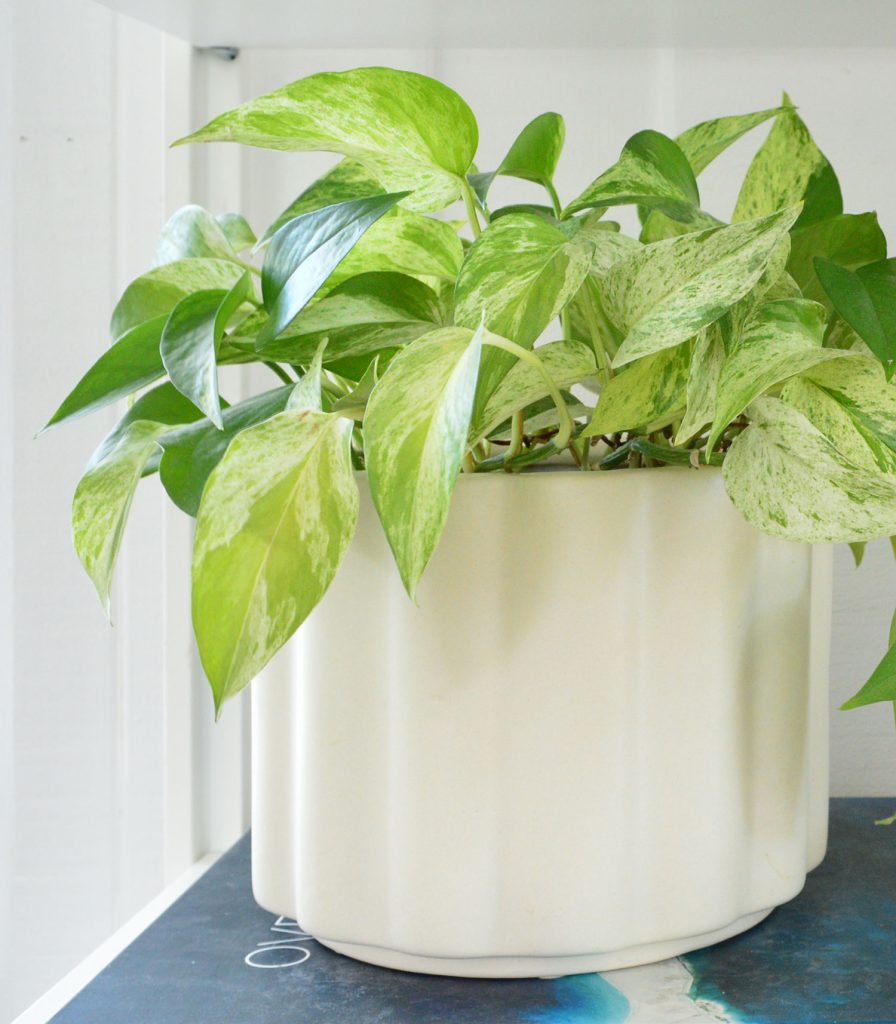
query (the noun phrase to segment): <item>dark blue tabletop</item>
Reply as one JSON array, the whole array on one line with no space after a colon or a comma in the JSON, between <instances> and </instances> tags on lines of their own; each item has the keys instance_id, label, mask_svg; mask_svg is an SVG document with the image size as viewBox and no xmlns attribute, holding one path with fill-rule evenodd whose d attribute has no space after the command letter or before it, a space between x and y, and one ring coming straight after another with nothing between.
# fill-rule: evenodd
<instances>
[{"instance_id":1,"label":"dark blue tabletop","mask_svg":"<svg viewBox=\"0 0 896 1024\"><path fill-rule=\"evenodd\" d=\"M811 876L802 894L746 934L670 962L601 975L591 974L553 980L462 980L396 972L355 962L319 946L293 922L275 918L255 905L249 884L249 842L246 836L53 1019L53 1024L368 1024L602 1024L628 1021L632 1024L695 1024L699 1021L733 1021L754 1024L896 1024L896 827L874 823L896 812L896 798L833 800L829 856Z\"/></svg>"}]
</instances>

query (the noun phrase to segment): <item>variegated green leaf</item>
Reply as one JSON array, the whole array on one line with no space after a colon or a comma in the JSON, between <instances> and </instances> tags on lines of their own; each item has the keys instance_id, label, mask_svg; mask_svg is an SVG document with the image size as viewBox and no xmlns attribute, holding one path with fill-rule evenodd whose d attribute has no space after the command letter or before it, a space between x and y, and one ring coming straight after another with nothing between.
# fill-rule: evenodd
<instances>
[{"instance_id":1,"label":"variegated green leaf","mask_svg":"<svg viewBox=\"0 0 896 1024\"><path fill-rule=\"evenodd\" d=\"M636 134L627 141L616 164L600 176L564 210L564 217L588 208L598 209L633 204L662 211L670 217L691 224L703 226L705 221L699 209L700 199L695 177L688 160L674 141L658 132L647 130Z\"/></svg>"},{"instance_id":2,"label":"variegated green leaf","mask_svg":"<svg viewBox=\"0 0 896 1024\"><path fill-rule=\"evenodd\" d=\"M238 434L209 478L199 508L193 554L193 623L203 666L211 684L217 709L247 684L291 636L325 593L352 537L356 524L359 500L349 452L351 422L338 416L306 410L283 412Z\"/></svg>"},{"instance_id":3,"label":"variegated green leaf","mask_svg":"<svg viewBox=\"0 0 896 1024\"><path fill-rule=\"evenodd\" d=\"M530 348L548 324L577 292L589 270L592 246L586 241L569 240L563 231L539 217L525 214L515 214L502 218L485 230L469 251L460 272L456 289L455 320L458 325L474 330L484 317L487 330ZM514 361L513 355L490 348L483 356L477 403L478 412Z\"/></svg>"},{"instance_id":4,"label":"variegated green leaf","mask_svg":"<svg viewBox=\"0 0 896 1024\"><path fill-rule=\"evenodd\" d=\"M167 316L178 302L186 295L204 289L231 288L244 272L244 268L229 260L198 258L187 258L159 266L140 276L128 285L113 311L110 327L111 337L116 340L135 327L160 316Z\"/></svg>"},{"instance_id":5,"label":"variegated green leaf","mask_svg":"<svg viewBox=\"0 0 896 1024\"><path fill-rule=\"evenodd\" d=\"M478 143L478 130L472 111L455 92L440 82L419 74L379 66L311 75L221 115L181 142L228 141L277 150L336 152L356 159L389 191L414 191L408 202L418 209L440 209L460 195L463 178L470 168Z\"/></svg>"},{"instance_id":6,"label":"variegated green leaf","mask_svg":"<svg viewBox=\"0 0 896 1024\"><path fill-rule=\"evenodd\" d=\"M612 320L626 335L616 355L614 365L621 365L647 354L678 344L719 318L758 282L799 212L799 207L793 207L759 220L694 233L645 246L632 256L615 264L605 277L602 291L607 312Z\"/></svg>"},{"instance_id":7,"label":"variegated green leaf","mask_svg":"<svg viewBox=\"0 0 896 1024\"><path fill-rule=\"evenodd\" d=\"M766 396L755 400L747 411L752 423L734 441L726 457L723 470L726 489L732 501L750 523L764 531L785 538L812 543L849 542L868 540L896 533L896 477L859 468L836 449L798 410L781 400Z\"/></svg>"},{"instance_id":8,"label":"variegated green leaf","mask_svg":"<svg viewBox=\"0 0 896 1024\"><path fill-rule=\"evenodd\" d=\"M820 282L840 317L853 328L883 365L889 379L896 368L896 259L883 260L861 267L855 272L821 257L814 259L814 266Z\"/></svg>"},{"instance_id":9,"label":"variegated green leaf","mask_svg":"<svg viewBox=\"0 0 896 1024\"><path fill-rule=\"evenodd\" d=\"M686 130L676 137L675 141L688 160L695 176L700 174L712 161L748 132L780 113L782 108L778 107L746 114L722 117L702 122Z\"/></svg>"},{"instance_id":10,"label":"variegated green leaf","mask_svg":"<svg viewBox=\"0 0 896 1024\"><path fill-rule=\"evenodd\" d=\"M323 355L328 343L325 337L319 344L314 356L301 379L292 390L286 405L286 410L303 410L322 411L322 400L321 377Z\"/></svg>"},{"instance_id":11,"label":"variegated green leaf","mask_svg":"<svg viewBox=\"0 0 896 1024\"><path fill-rule=\"evenodd\" d=\"M681 445L697 435L714 419L717 399L719 378L725 355L723 339L716 323L701 331L694 342L694 350L688 373L686 411L674 438L674 445Z\"/></svg>"},{"instance_id":12,"label":"variegated green leaf","mask_svg":"<svg viewBox=\"0 0 896 1024\"><path fill-rule=\"evenodd\" d=\"M196 292L181 299L168 317L160 338L160 356L173 385L188 398L218 427L222 428L221 407L218 391L217 366L217 350L230 319L250 293L250 280L246 272L229 291L213 290Z\"/></svg>"},{"instance_id":13,"label":"variegated green leaf","mask_svg":"<svg viewBox=\"0 0 896 1024\"><path fill-rule=\"evenodd\" d=\"M636 361L612 379L602 390L591 421L585 429L584 436L607 435L623 431L633 432L648 427L657 429L668 424L684 410L687 399L688 370L691 356L691 344L686 342Z\"/></svg>"},{"instance_id":14,"label":"variegated green leaf","mask_svg":"<svg viewBox=\"0 0 896 1024\"><path fill-rule=\"evenodd\" d=\"M791 251L787 269L806 298L825 303L830 307L831 303L817 277L813 261L815 257L822 257L850 270L856 270L866 264L885 259L887 251L886 240L874 212L856 215L844 214L822 220L793 230L791 238Z\"/></svg>"},{"instance_id":15,"label":"variegated green leaf","mask_svg":"<svg viewBox=\"0 0 896 1024\"><path fill-rule=\"evenodd\" d=\"M269 315L257 337L257 348L261 350L285 329L315 294L365 231L396 204L403 194L398 193L348 201L301 215L290 221L279 230L268 246L262 270L262 293L265 307Z\"/></svg>"},{"instance_id":16,"label":"variegated green leaf","mask_svg":"<svg viewBox=\"0 0 896 1024\"><path fill-rule=\"evenodd\" d=\"M565 124L561 115L551 112L540 115L527 124L517 137L496 171L470 174L469 180L481 204L485 207L488 192L496 176L504 175L534 182L545 187L555 202L555 212L559 213L559 206L553 186L553 178L565 138Z\"/></svg>"},{"instance_id":17,"label":"variegated green leaf","mask_svg":"<svg viewBox=\"0 0 896 1024\"><path fill-rule=\"evenodd\" d=\"M106 448L100 458L95 458L77 486L72 505L72 536L76 553L95 586L101 601L108 614L112 575L133 495L148 460L157 447L157 440L170 426L145 420L137 420L129 423Z\"/></svg>"},{"instance_id":18,"label":"variegated green leaf","mask_svg":"<svg viewBox=\"0 0 896 1024\"><path fill-rule=\"evenodd\" d=\"M363 274L345 281L323 298L306 307L276 340L266 346L265 355L302 366L312 358L321 340L328 338L325 363L373 352L386 348L400 347L446 323L449 314L434 291L414 278L395 273L385 272ZM240 328L236 338L254 339L263 320L257 320Z\"/></svg>"},{"instance_id":19,"label":"variegated green leaf","mask_svg":"<svg viewBox=\"0 0 896 1024\"><path fill-rule=\"evenodd\" d=\"M210 474L220 461L231 442L241 431L264 421L283 410L294 387L288 385L253 396L223 411L223 430L219 429L206 419L164 434L159 440L162 451L159 468L161 481L173 503L192 517L197 514L203 489Z\"/></svg>"},{"instance_id":20,"label":"variegated green leaf","mask_svg":"<svg viewBox=\"0 0 896 1024\"><path fill-rule=\"evenodd\" d=\"M187 258L203 258L236 260L236 253L221 225L207 210L197 205L188 205L175 212L168 221L163 229L157 245L155 260L156 267Z\"/></svg>"},{"instance_id":21,"label":"variegated green leaf","mask_svg":"<svg viewBox=\"0 0 896 1024\"><path fill-rule=\"evenodd\" d=\"M759 305L747 321L732 352L725 359L720 370L713 427L706 447L711 451L724 429L757 397L781 382L825 360L847 358L845 353L821 347L827 313L822 305L806 300L778 300Z\"/></svg>"},{"instance_id":22,"label":"variegated green leaf","mask_svg":"<svg viewBox=\"0 0 896 1024\"><path fill-rule=\"evenodd\" d=\"M347 394L332 403L331 411L359 422L363 421L366 410L367 403L380 376L379 369L379 358L377 355L369 364L355 387Z\"/></svg>"},{"instance_id":23,"label":"variegated green leaf","mask_svg":"<svg viewBox=\"0 0 896 1024\"><path fill-rule=\"evenodd\" d=\"M850 410L825 390L805 377L798 376L788 381L781 392L781 398L797 409L851 462L863 469L896 473L896 454L854 416Z\"/></svg>"},{"instance_id":24,"label":"variegated green leaf","mask_svg":"<svg viewBox=\"0 0 896 1024\"><path fill-rule=\"evenodd\" d=\"M477 412L470 428L469 439L471 444L490 433L516 411L531 405L550 394L543 375L529 363L518 361L507 373L489 398L481 412ZM593 375L597 369L593 351L583 342L564 340L541 345L535 352L558 388L568 388Z\"/></svg>"},{"instance_id":25,"label":"variegated green leaf","mask_svg":"<svg viewBox=\"0 0 896 1024\"><path fill-rule=\"evenodd\" d=\"M235 253L239 253L247 249L251 249L258 243L254 232L245 217L238 213L230 212L218 215L215 219Z\"/></svg>"},{"instance_id":26,"label":"variegated green leaf","mask_svg":"<svg viewBox=\"0 0 896 1024\"><path fill-rule=\"evenodd\" d=\"M857 354L829 365L818 365L807 371L806 376L840 403L851 415L892 449L896 451L896 383L888 383L877 360Z\"/></svg>"},{"instance_id":27,"label":"variegated green leaf","mask_svg":"<svg viewBox=\"0 0 896 1024\"><path fill-rule=\"evenodd\" d=\"M372 497L406 588L412 598L426 566L440 538L465 449L473 405L483 332L459 328L441 328L415 341L396 356L369 398L364 423L366 465Z\"/></svg>"},{"instance_id":28,"label":"variegated green leaf","mask_svg":"<svg viewBox=\"0 0 896 1024\"><path fill-rule=\"evenodd\" d=\"M327 281L328 288L356 275L369 272L397 272L423 279L437 278L455 281L463 259L463 246L455 230L449 223L396 207L372 225L359 239Z\"/></svg>"},{"instance_id":29,"label":"variegated green leaf","mask_svg":"<svg viewBox=\"0 0 896 1024\"><path fill-rule=\"evenodd\" d=\"M777 114L781 107L752 113L719 118L699 123L676 137L675 141L687 159L695 176L699 175L713 160L748 132ZM658 209L641 211L648 215L644 218L640 241L648 243L678 236L694 229L693 225L672 219Z\"/></svg>"},{"instance_id":30,"label":"variegated green leaf","mask_svg":"<svg viewBox=\"0 0 896 1024\"><path fill-rule=\"evenodd\" d=\"M804 205L797 224L801 226L841 214L843 210L842 198L836 176L831 166L812 139L808 130L785 92L781 111L776 118L771 131L751 163L739 194L732 220L736 222L757 219L801 201Z\"/></svg>"},{"instance_id":31,"label":"variegated green leaf","mask_svg":"<svg viewBox=\"0 0 896 1024\"><path fill-rule=\"evenodd\" d=\"M531 436L560 425L560 411L552 398L538 400L525 408L522 432L524 436ZM579 420L591 417L591 408L577 401L570 393L562 392L567 412L572 419ZM512 439L512 429L505 420L505 429L496 429L489 432L489 440L508 441Z\"/></svg>"}]
</instances>

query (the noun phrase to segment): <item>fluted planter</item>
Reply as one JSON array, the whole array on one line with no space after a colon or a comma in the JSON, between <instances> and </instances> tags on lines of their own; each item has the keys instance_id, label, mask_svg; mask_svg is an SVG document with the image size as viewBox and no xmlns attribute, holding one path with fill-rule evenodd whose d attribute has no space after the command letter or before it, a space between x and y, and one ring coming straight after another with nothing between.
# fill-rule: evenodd
<instances>
[{"instance_id":1,"label":"fluted planter","mask_svg":"<svg viewBox=\"0 0 896 1024\"><path fill-rule=\"evenodd\" d=\"M253 884L260 905L297 920L322 943L354 957L395 968L453 975L511 977L605 970L672 956L743 931L797 893L825 852L827 803L826 672L830 601L830 552L769 537L748 526L726 498L719 470L660 469L611 472L542 472L461 477L444 537L419 590L419 608L405 596L364 483L357 536L326 599L253 689Z\"/></svg>"}]
</instances>

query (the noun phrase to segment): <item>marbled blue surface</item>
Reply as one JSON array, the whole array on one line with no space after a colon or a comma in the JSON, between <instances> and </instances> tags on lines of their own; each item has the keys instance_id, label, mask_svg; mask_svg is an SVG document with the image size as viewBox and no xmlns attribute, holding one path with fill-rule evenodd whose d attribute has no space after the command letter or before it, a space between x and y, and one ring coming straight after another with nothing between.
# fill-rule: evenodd
<instances>
[{"instance_id":1,"label":"marbled blue surface","mask_svg":"<svg viewBox=\"0 0 896 1024\"><path fill-rule=\"evenodd\" d=\"M821 1022L844 1024L896 1024L896 827L876 826L873 821L896 810L896 800L833 800L830 852L801 895L747 934L664 965L603 976L594 974L549 980L492 981L451 979L389 971L355 962L319 946L292 922L277 920L254 904L249 886L249 838L245 838L53 1019L55 1024L428 1024L648 1024L688 1024L692 1021L724 1020L762 1024ZM671 978L681 985L676 997L663 999L649 987L669 985Z\"/></svg>"}]
</instances>

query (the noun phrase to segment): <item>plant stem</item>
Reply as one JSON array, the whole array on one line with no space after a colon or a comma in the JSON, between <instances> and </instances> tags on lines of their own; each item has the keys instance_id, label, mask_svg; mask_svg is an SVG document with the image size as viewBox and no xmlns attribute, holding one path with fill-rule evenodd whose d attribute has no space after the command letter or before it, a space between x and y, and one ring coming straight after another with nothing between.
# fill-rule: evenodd
<instances>
[{"instance_id":1,"label":"plant stem","mask_svg":"<svg viewBox=\"0 0 896 1024\"><path fill-rule=\"evenodd\" d=\"M568 444L574 428L574 424L561 393L553 379L540 359L534 351L526 349L509 340L496 335L489 335L483 339L484 343L503 350L530 364L538 370L544 379L551 397L557 408L559 416L559 429L554 441L557 451L563 450Z\"/></svg>"},{"instance_id":2,"label":"plant stem","mask_svg":"<svg viewBox=\"0 0 896 1024\"><path fill-rule=\"evenodd\" d=\"M262 364L268 367L283 383L291 385L297 382L277 363L272 361L261 360Z\"/></svg>"},{"instance_id":3,"label":"plant stem","mask_svg":"<svg viewBox=\"0 0 896 1024\"><path fill-rule=\"evenodd\" d=\"M481 229L472 190L468 183L464 180L462 184L462 189L467 216L474 238L478 238L481 233Z\"/></svg>"},{"instance_id":4,"label":"plant stem","mask_svg":"<svg viewBox=\"0 0 896 1024\"><path fill-rule=\"evenodd\" d=\"M559 197L553 184L551 181L544 181L544 186L550 197L555 216L559 220L561 216L562 208Z\"/></svg>"},{"instance_id":5,"label":"plant stem","mask_svg":"<svg viewBox=\"0 0 896 1024\"><path fill-rule=\"evenodd\" d=\"M512 416L511 439L510 444L504 456L505 461L515 457L522 451L523 443L524 413L523 409L516 410Z\"/></svg>"}]
</instances>

